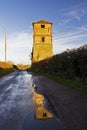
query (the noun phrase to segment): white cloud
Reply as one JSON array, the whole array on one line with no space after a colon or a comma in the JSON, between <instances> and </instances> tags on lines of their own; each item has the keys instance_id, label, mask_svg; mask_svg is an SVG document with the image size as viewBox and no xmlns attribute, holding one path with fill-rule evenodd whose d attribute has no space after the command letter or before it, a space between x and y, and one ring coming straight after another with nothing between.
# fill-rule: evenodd
<instances>
[{"instance_id":1,"label":"white cloud","mask_svg":"<svg viewBox=\"0 0 87 130\"><path fill-rule=\"evenodd\" d=\"M32 43L33 45L32 37L32 33L30 34L27 32L18 32L20 33L16 33L11 35L7 37L7 60L10 60L16 63L19 63L28 64L29 61L30 63L30 58L29 56L32 50ZM3 48L2 54L0 55L0 59L3 60L4 60L4 50L3 45L4 47L4 42L2 39L2 42L0 42L1 47L0 48Z\"/></svg>"},{"instance_id":2,"label":"white cloud","mask_svg":"<svg viewBox=\"0 0 87 130\"><path fill-rule=\"evenodd\" d=\"M70 18L75 19L79 21L80 21L81 17L85 15L86 15L86 10L84 9L74 9L69 12L67 13L66 14L67 17L72 17Z\"/></svg>"},{"instance_id":3,"label":"white cloud","mask_svg":"<svg viewBox=\"0 0 87 130\"><path fill-rule=\"evenodd\" d=\"M78 12L79 11L74 10L68 13L69 17L71 16L73 18L78 20L79 22L80 20L80 16Z\"/></svg>"},{"instance_id":4,"label":"white cloud","mask_svg":"<svg viewBox=\"0 0 87 130\"><path fill-rule=\"evenodd\" d=\"M66 25L74 20L76 20L80 22L83 17L87 15L87 2L83 2L81 3L80 3L71 7L63 9L63 11L62 9L60 13L61 15L61 19L62 17L60 24L61 25Z\"/></svg>"},{"instance_id":5,"label":"white cloud","mask_svg":"<svg viewBox=\"0 0 87 130\"><path fill-rule=\"evenodd\" d=\"M54 34L53 42L54 46L54 54L59 53L66 50L67 49L77 48L85 44L87 44L87 27L83 26L79 28L73 28L75 29L69 32L64 32L66 33L62 32L64 33Z\"/></svg>"},{"instance_id":6,"label":"white cloud","mask_svg":"<svg viewBox=\"0 0 87 130\"><path fill-rule=\"evenodd\" d=\"M15 33L13 34L8 36L7 39L7 60L8 60L12 61L16 63L19 63L28 64L26 63L30 62L30 54L32 50L33 40L33 35L32 33L28 33L27 31L23 32ZM53 48L54 54L61 53L61 52L66 50L67 49L77 48L78 47L84 44L87 44L87 26L81 26L83 27L78 27L74 28L74 27L70 30L72 31L62 32L64 33L53 34ZM4 60L4 40L2 39L0 39L0 60Z\"/></svg>"}]
</instances>

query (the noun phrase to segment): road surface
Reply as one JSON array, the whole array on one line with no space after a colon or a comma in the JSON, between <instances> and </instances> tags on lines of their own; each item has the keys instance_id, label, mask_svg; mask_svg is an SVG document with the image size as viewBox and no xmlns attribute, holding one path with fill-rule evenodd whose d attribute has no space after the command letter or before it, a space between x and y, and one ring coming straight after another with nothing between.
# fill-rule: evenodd
<instances>
[{"instance_id":1,"label":"road surface","mask_svg":"<svg viewBox=\"0 0 87 130\"><path fill-rule=\"evenodd\" d=\"M37 114L38 110L43 110L43 117L46 118L47 118L47 111L43 108L42 108L40 98L36 98L37 100L37 104L40 103L38 108L34 100L34 90L38 93L44 96L44 91L41 86L41 88L39 88L41 83L40 82L38 76L32 75L34 74L29 73L26 71L16 71L0 78L0 130L27 130L31 129L33 130L37 129L40 130L39 128L40 126L41 130L45 129L46 130L50 129L51 130L62 130L61 126L57 119L51 118L53 119L48 120L45 122L41 122L41 120L37 120L37 122L34 118L35 114L34 113L36 108L36 117L39 118L37 117L41 118L39 114L39 117ZM46 108L48 110L53 114L55 115L55 111L53 107L52 107L48 98L44 97L44 105ZM34 87L31 87L35 85L36 84L38 85ZM51 117L51 116L48 112L49 117ZM43 129L42 127L43 125Z\"/></svg>"},{"instance_id":2,"label":"road surface","mask_svg":"<svg viewBox=\"0 0 87 130\"><path fill-rule=\"evenodd\" d=\"M64 85L59 84L43 76L38 76L38 83L36 79L36 82L37 86L41 86L38 88L42 88L43 92L42 90L44 96L45 96L50 103L52 107L51 108L53 107L54 108L50 110L56 110L52 112L54 113L53 114L62 122L63 129L66 130L87 130L87 94L86 92L78 91L72 88L68 87Z\"/></svg>"}]
</instances>

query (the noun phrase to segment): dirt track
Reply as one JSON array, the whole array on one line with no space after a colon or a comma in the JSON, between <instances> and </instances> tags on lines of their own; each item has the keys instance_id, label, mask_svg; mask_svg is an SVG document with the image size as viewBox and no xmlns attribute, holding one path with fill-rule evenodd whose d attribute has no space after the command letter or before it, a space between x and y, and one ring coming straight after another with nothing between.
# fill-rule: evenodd
<instances>
[{"instance_id":1,"label":"dirt track","mask_svg":"<svg viewBox=\"0 0 87 130\"><path fill-rule=\"evenodd\" d=\"M63 126L64 130L87 130L87 93L81 92L65 86L63 85L61 85L51 80L49 80L49 79L42 76L38 76L39 82L39 84L36 80L35 85L36 83L38 87L42 89L44 95L48 97L50 102L53 106L56 112L56 114L60 121Z\"/></svg>"}]
</instances>

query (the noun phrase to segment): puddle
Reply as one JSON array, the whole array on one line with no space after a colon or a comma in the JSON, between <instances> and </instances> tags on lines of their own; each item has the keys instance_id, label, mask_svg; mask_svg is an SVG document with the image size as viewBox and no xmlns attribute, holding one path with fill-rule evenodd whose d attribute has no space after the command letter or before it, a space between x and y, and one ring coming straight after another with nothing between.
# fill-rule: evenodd
<instances>
[{"instance_id":1,"label":"puddle","mask_svg":"<svg viewBox=\"0 0 87 130\"><path fill-rule=\"evenodd\" d=\"M53 118L44 120L42 119L37 119L34 117L34 113L33 112L29 114L27 118L26 118L23 126L23 130L62 130L61 126L59 126L61 125L57 122L58 121Z\"/></svg>"},{"instance_id":2,"label":"puddle","mask_svg":"<svg viewBox=\"0 0 87 130\"><path fill-rule=\"evenodd\" d=\"M35 117L36 119L45 120L53 118L53 115L45 109L43 104L44 100L44 97L41 95L34 92L34 99L36 104L35 109Z\"/></svg>"},{"instance_id":3,"label":"puddle","mask_svg":"<svg viewBox=\"0 0 87 130\"><path fill-rule=\"evenodd\" d=\"M33 96L35 104L35 111L29 114L25 120L24 119L23 130L63 130L60 124L49 111L45 109L44 104L44 99L43 95L36 93L38 92L33 91Z\"/></svg>"}]
</instances>

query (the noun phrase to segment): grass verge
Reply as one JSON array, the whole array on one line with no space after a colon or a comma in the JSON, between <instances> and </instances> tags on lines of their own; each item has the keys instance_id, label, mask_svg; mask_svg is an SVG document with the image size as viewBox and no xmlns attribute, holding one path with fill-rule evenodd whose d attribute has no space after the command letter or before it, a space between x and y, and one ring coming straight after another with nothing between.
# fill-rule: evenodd
<instances>
[{"instance_id":1,"label":"grass verge","mask_svg":"<svg viewBox=\"0 0 87 130\"><path fill-rule=\"evenodd\" d=\"M14 71L14 69L13 68L9 69L1 69L0 67L0 77L1 77Z\"/></svg>"},{"instance_id":2,"label":"grass verge","mask_svg":"<svg viewBox=\"0 0 87 130\"><path fill-rule=\"evenodd\" d=\"M87 84L83 84L82 82L78 80L74 80L66 79L60 77L56 75L45 72L32 70L32 69L27 70L30 71L31 71L36 73L40 75L42 75L48 77L48 78L53 80L59 83L67 86L81 91L87 92Z\"/></svg>"}]
</instances>

